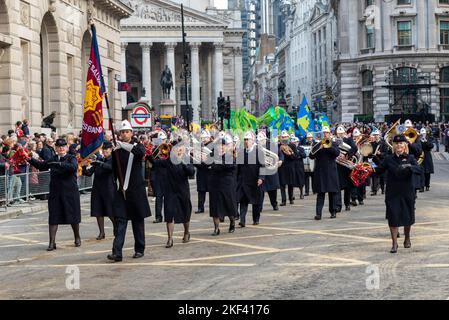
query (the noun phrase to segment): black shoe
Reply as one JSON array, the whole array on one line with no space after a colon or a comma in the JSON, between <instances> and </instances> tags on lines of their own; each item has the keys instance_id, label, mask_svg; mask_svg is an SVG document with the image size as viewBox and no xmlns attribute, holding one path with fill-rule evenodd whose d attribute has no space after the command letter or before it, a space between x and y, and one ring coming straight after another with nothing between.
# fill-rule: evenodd
<instances>
[{"instance_id":1,"label":"black shoe","mask_svg":"<svg viewBox=\"0 0 449 320\"><path fill-rule=\"evenodd\" d=\"M56 250L56 243L50 243L47 249L45 250L50 251Z\"/></svg>"},{"instance_id":2,"label":"black shoe","mask_svg":"<svg viewBox=\"0 0 449 320\"><path fill-rule=\"evenodd\" d=\"M290 204L293 205L294 204L294 200L290 200Z\"/></svg>"},{"instance_id":3,"label":"black shoe","mask_svg":"<svg viewBox=\"0 0 449 320\"><path fill-rule=\"evenodd\" d=\"M334 213L331 213L331 217L329 218L334 219L336 218L336 212L332 212Z\"/></svg>"},{"instance_id":4,"label":"black shoe","mask_svg":"<svg viewBox=\"0 0 449 320\"><path fill-rule=\"evenodd\" d=\"M212 234L212 236L216 236L220 235L220 229L218 228L216 228Z\"/></svg>"},{"instance_id":5,"label":"black shoe","mask_svg":"<svg viewBox=\"0 0 449 320\"><path fill-rule=\"evenodd\" d=\"M293 196L292 200L295 200L295 197Z\"/></svg>"},{"instance_id":6,"label":"black shoe","mask_svg":"<svg viewBox=\"0 0 449 320\"><path fill-rule=\"evenodd\" d=\"M282 206L286 206L286 202L283 202L279 205Z\"/></svg>"},{"instance_id":7,"label":"black shoe","mask_svg":"<svg viewBox=\"0 0 449 320\"><path fill-rule=\"evenodd\" d=\"M234 233L235 229L235 223L231 223L233 224L230 224L229 229L229 233Z\"/></svg>"},{"instance_id":8,"label":"black shoe","mask_svg":"<svg viewBox=\"0 0 449 320\"><path fill-rule=\"evenodd\" d=\"M81 245L81 239L75 239L75 247L80 247Z\"/></svg>"},{"instance_id":9,"label":"black shoe","mask_svg":"<svg viewBox=\"0 0 449 320\"><path fill-rule=\"evenodd\" d=\"M316 220L321 220L321 215L317 215L313 218Z\"/></svg>"},{"instance_id":10,"label":"black shoe","mask_svg":"<svg viewBox=\"0 0 449 320\"><path fill-rule=\"evenodd\" d=\"M364 205L363 199L362 201L359 201L359 205Z\"/></svg>"},{"instance_id":11,"label":"black shoe","mask_svg":"<svg viewBox=\"0 0 449 320\"><path fill-rule=\"evenodd\" d=\"M309 196L309 193L307 192L303 195L305 196Z\"/></svg>"},{"instance_id":12,"label":"black shoe","mask_svg":"<svg viewBox=\"0 0 449 320\"><path fill-rule=\"evenodd\" d=\"M117 256L112 254L109 254L107 257L107 259L111 260L115 262L120 262L122 261L122 257L121 256Z\"/></svg>"},{"instance_id":13,"label":"black shoe","mask_svg":"<svg viewBox=\"0 0 449 320\"><path fill-rule=\"evenodd\" d=\"M259 221L255 221L254 220L253 225L259 225Z\"/></svg>"},{"instance_id":14,"label":"black shoe","mask_svg":"<svg viewBox=\"0 0 449 320\"><path fill-rule=\"evenodd\" d=\"M196 214L204 213L204 208L203 210L199 210L195 211L195 215Z\"/></svg>"},{"instance_id":15,"label":"black shoe","mask_svg":"<svg viewBox=\"0 0 449 320\"><path fill-rule=\"evenodd\" d=\"M338 213L340 213L342 209L342 207L338 207L336 211Z\"/></svg>"},{"instance_id":16,"label":"black shoe","mask_svg":"<svg viewBox=\"0 0 449 320\"><path fill-rule=\"evenodd\" d=\"M169 248L173 247L173 239L169 239L167 242L166 246L164 247Z\"/></svg>"},{"instance_id":17,"label":"black shoe","mask_svg":"<svg viewBox=\"0 0 449 320\"><path fill-rule=\"evenodd\" d=\"M140 258L144 256L144 253L139 252L135 252L135 253L132 258L136 259Z\"/></svg>"},{"instance_id":18,"label":"black shoe","mask_svg":"<svg viewBox=\"0 0 449 320\"><path fill-rule=\"evenodd\" d=\"M300 198L301 200L304 199L304 195L300 195Z\"/></svg>"},{"instance_id":19,"label":"black shoe","mask_svg":"<svg viewBox=\"0 0 449 320\"><path fill-rule=\"evenodd\" d=\"M370 196L371 195L372 196L376 196L377 194L377 192L371 192Z\"/></svg>"},{"instance_id":20,"label":"black shoe","mask_svg":"<svg viewBox=\"0 0 449 320\"><path fill-rule=\"evenodd\" d=\"M351 206L357 206L358 205L356 201L351 201L350 205L351 203Z\"/></svg>"},{"instance_id":21,"label":"black shoe","mask_svg":"<svg viewBox=\"0 0 449 320\"><path fill-rule=\"evenodd\" d=\"M381 194L385 194L385 191L383 190L382 189Z\"/></svg>"},{"instance_id":22,"label":"black shoe","mask_svg":"<svg viewBox=\"0 0 449 320\"><path fill-rule=\"evenodd\" d=\"M242 228L246 227L245 226L245 224L241 222L240 221L239 226Z\"/></svg>"},{"instance_id":23,"label":"black shoe","mask_svg":"<svg viewBox=\"0 0 449 320\"><path fill-rule=\"evenodd\" d=\"M279 211L279 206L277 205L276 204L273 208L274 211Z\"/></svg>"},{"instance_id":24,"label":"black shoe","mask_svg":"<svg viewBox=\"0 0 449 320\"><path fill-rule=\"evenodd\" d=\"M236 215L235 220L240 220L240 216L238 213L237 216Z\"/></svg>"},{"instance_id":25,"label":"black shoe","mask_svg":"<svg viewBox=\"0 0 449 320\"><path fill-rule=\"evenodd\" d=\"M398 231L397 236L397 238L400 238L400 233Z\"/></svg>"},{"instance_id":26,"label":"black shoe","mask_svg":"<svg viewBox=\"0 0 449 320\"><path fill-rule=\"evenodd\" d=\"M422 188L418 190L420 191L418 192L423 193L424 192L424 188Z\"/></svg>"},{"instance_id":27,"label":"black shoe","mask_svg":"<svg viewBox=\"0 0 449 320\"><path fill-rule=\"evenodd\" d=\"M426 187L426 190L424 191L429 191L430 189L430 187Z\"/></svg>"},{"instance_id":28,"label":"black shoe","mask_svg":"<svg viewBox=\"0 0 449 320\"><path fill-rule=\"evenodd\" d=\"M397 246L393 246L390 251L390 253L397 253L398 247Z\"/></svg>"},{"instance_id":29,"label":"black shoe","mask_svg":"<svg viewBox=\"0 0 449 320\"><path fill-rule=\"evenodd\" d=\"M103 233L104 234L99 234L97 238L95 239L97 240L101 240L105 239L105 234Z\"/></svg>"},{"instance_id":30,"label":"black shoe","mask_svg":"<svg viewBox=\"0 0 449 320\"><path fill-rule=\"evenodd\" d=\"M157 218L154 222L153 220L153 223L162 223L162 219L161 218Z\"/></svg>"},{"instance_id":31,"label":"black shoe","mask_svg":"<svg viewBox=\"0 0 449 320\"><path fill-rule=\"evenodd\" d=\"M411 248L411 241L409 240L407 241L406 239L404 242L404 248Z\"/></svg>"},{"instance_id":32,"label":"black shoe","mask_svg":"<svg viewBox=\"0 0 449 320\"><path fill-rule=\"evenodd\" d=\"M182 240L183 243L188 243L190 240L190 233L188 233L186 237L186 234L183 238L183 242Z\"/></svg>"},{"instance_id":33,"label":"black shoe","mask_svg":"<svg viewBox=\"0 0 449 320\"><path fill-rule=\"evenodd\" d=\"M345 209L345 211L350 211L350 209L351 211L350 206L346 206Z\"/></svg>"}]
</instances>

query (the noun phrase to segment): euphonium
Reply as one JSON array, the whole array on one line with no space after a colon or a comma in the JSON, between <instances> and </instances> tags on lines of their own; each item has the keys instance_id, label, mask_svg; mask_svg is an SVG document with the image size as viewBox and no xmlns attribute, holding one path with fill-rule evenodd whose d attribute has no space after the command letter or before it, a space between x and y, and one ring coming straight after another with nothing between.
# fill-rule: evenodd
<instances>
[{"instance_id":1,"label":"euphonium","mask_svg":"<svg viewBox=\"0 0 449 320\"><path fill-rule=\"evenodd\" d=\"M271 151L264 147L260 147L262 151L264 154L265 167L269 170L276 170L278 167L279 159L278 155L274 152ZM289 146L290 150L292 149Z\"/></svg>"}]
</instances>

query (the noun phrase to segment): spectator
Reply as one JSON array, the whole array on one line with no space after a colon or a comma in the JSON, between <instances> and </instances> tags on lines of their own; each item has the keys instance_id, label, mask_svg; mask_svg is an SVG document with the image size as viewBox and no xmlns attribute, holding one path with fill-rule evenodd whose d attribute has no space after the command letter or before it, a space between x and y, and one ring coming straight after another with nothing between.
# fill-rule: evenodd
<instances>
[{"instance_id":1,"label":"spectator","mask_svg":"<svg viewBox=\"0 0 449 320\"><path fill-rule=\"evenodd\" d=\"M26 119L24 119L22 125L22 130L24 135L28 137L30 134L29 128L28 125L28 120Z\"/></svg>"},{"instance_id":2,"label":"spectator","mask_svg":"<svg viewBox=\"0 0 449 320\"><path fill-rule=\"evenodd\" d=\"M17 121L16 123L16 127L15 132L17 138L19 139L23 137L24 135L24 133L22 129L22 123L21 121Z\"/></svg>"}]
</instances>

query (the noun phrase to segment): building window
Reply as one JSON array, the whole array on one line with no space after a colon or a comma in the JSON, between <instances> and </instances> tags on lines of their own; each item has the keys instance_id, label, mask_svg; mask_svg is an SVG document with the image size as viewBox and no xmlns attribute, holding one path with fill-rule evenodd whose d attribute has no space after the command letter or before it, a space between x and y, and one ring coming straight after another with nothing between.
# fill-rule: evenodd
<instances>
[{"instance_id":1,"label":"building window","mask_svg":"<svg viewBox=\"0 0 449 320\"><path fill-rule=\"evenodd\" d=\"M416 83L417 81L417 69L408 67L401 67L403 68L399 68L395 69L394 78L394 83L397 84L401 84Z\"/></svg>"},{"instance_id":2,"label":"building window","mask_svg":"<svg viewBox=\"0 0 449 320\"><path fill-rule=\"evenodd\" d=\"M449 45L449 21L441 21L440 24L440 44L445 45Z\"/></svg>"},{"instance_id":3,"label":"building window","mask_svg":"<svg viewBox=\"0 0 449 320\"><path fill-rule=\"evenodd\" d=\"M110 41L108 41L107 44L107 54L109 59L114 60L114 43Z\"/></svg>"},{"instance_id":4,"label":"building window","mask_svg":"<svg viewBox=\"0 0 449 320\"><path fill-rule=\"evenodd\" d=\"M398 0L397 3L399 5L407 5L411 4L411 0Z\"/></svg>"},{"instance_id":5,"label":"building window","mask_svg":"<svg viewBox=\"0 0 449 320\"><path fill-rule=\"evenodd\" d=\"M439 4L442 4L449 5L449 0L439 0Z\"/></svg>"},{"instance_id":6,"label":"building window","mask_svg":"<svg viewBox=\"0 0 449 320\"><path fill-rule=\"evenodd\" d=\"M362 93L363 103L363 114L371 114L371 116L374 112L373 111L373 91L371 90L367 91L363 91Z\"/></svg>"},{"instance_id":7,"label":"building window","mask_svg":"<svg viewBox=\"0 0 449 320\"><path fill-rule=\"evenodd\" d=\"M449 115L449 88L444 88L440 89L440 113L442 114Z\"/></svg>"},{"instance_id":8,"label":"building window","mask_svg":"<svg viewBox=\"0 0 449 320\"><path fill-rule=\"evenodd\" d=\"M366 36L367 44L367 48L374 48L375 46L374 31L374 27L367 27L366 30Z\"/></svg>"},{"instance_id":9,"label":"building window","mask_svg":"<svg viewBox=\"0 0 449 320\"><path fill-rule=\"evenodd\" d=\"M412 43L412 34L411 25L412 25L411 21L399 21L398 24L398 45L400 46L404 46L411 45Z\"/></svg>"},{"instance_id":10,"label":"building window","mask_svg":"<svg viewBox=\"0 0 449 320\"><path fill-rule=\"evenodd\" d=\"M368 7L372 5L374 5L374 0L367 0L365 1L366 3L366 7Z\"/></svg>"},{"instance_id":11,"label":"building window","mask_svg":"<svg viewBox=\"0 0 449 320\"><path fill-rule=\"evenodd\" d=\"M444 67L446 68L442 68L440 72L440 83L445 83L449 84L449 67Z\"/></svg>"}]
</instances>

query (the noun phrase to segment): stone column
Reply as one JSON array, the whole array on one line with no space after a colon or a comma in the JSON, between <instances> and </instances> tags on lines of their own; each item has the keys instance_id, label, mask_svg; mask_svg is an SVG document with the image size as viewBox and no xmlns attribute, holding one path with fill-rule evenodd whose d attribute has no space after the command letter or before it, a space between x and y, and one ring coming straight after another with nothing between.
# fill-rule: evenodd
<instances>
[{"instance_id":1,"label":"stone column","mask_svg":"<svg viewBox=\"0 0 449 320\"><path fill-rule=\"evenodd\" d=\"M234 104L236 109L242 107L243 105L243 75L242 56L242 52L240 47L236 47L238 48L234 48L234 73L235 77L234 81L235 85L235 99Z\"/></svg>"},{"instance_id":2,"label":"stone column","mask_svg":"<svg viewBox=\"0 0 449 320\"><path fill-rule=\"evenodd\" d=\"M214 43L215 50L214 53L214 65L213 69L214 77L214 96L213 94L214 99L213 103L216 104L217 100L217 97L219 97L220 91L223 92L223 96L225 96L225 94L223 88L223 43Z\"/></svg>"},{"instance_id":3,"label":"stone column","mask_svg":"<svg viewBox=\"0 0 449 320\"><path fill-rule=\"evenodd\" d=\"M192 102L193 122L200 124L200 116L199 112L200 98L200 80L199 57L199 49L200 43L190 43L191 53L191 82L192 98Z\"/></svg>"},{"instance_id":4,"label":"stone column","mask_svg":"<svg viewBox=\"0 0 449 320\"><path fill-rule=\"evenodd\" d=\"M142 88L145 90L145 94L142 94L142 99L148 101L148 103L151 107L151 70L150 55L150 51L152 44L151 42L142 42L144 43L140 43L140 45L142 49Z\"/></svg>"},{"instance_id":5,"label":"stone column","mask_svg":"<svg viewBox=\"0 0 449 320\"><path fill-rule=\"evenodd\" d=\"M172 100L176 105L176 80L175 59L175 48L177 44L178 43L172 42L168 43L165 43L166 51L166 64L169 68L172 74L173 80L173 88L170 92L170 100Z\"/></svg>"},{"instance_id":6,"label":"stone column","mask_svg":"<svg viewBox=\"0 0 449 320\"><path fill-rule=\"evenodd\" d=\"M121 70L120 81L122 82L126 82L127 78L126 73L126 50L128 43L121 43ZM127 92L121 92L121 102L122 108L126 107L127 103Z\"/></svg>"}]
</instances>

